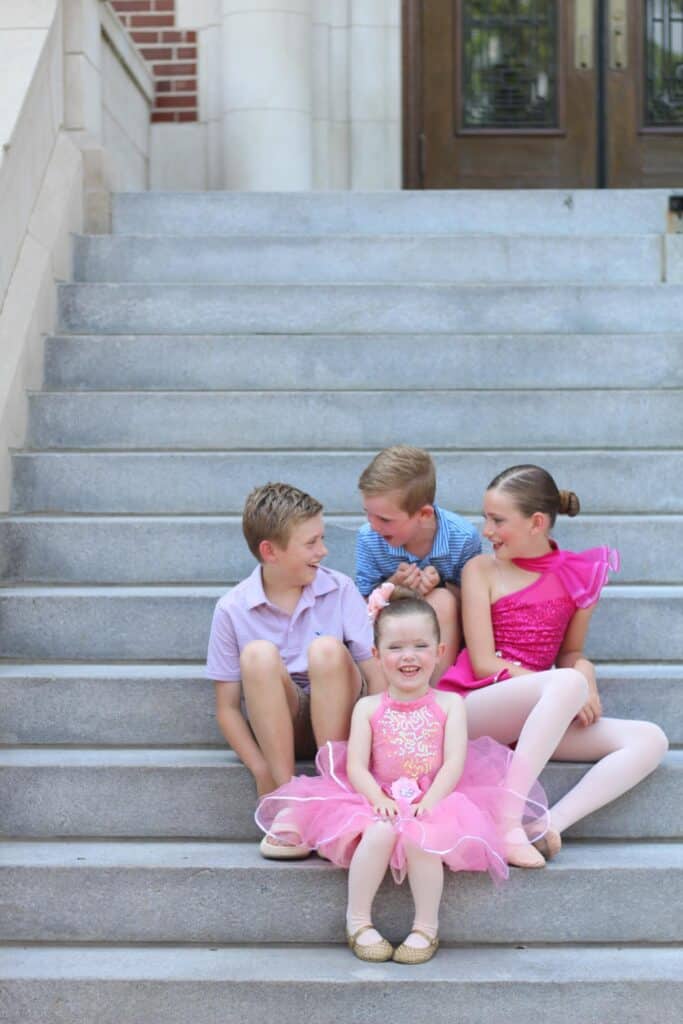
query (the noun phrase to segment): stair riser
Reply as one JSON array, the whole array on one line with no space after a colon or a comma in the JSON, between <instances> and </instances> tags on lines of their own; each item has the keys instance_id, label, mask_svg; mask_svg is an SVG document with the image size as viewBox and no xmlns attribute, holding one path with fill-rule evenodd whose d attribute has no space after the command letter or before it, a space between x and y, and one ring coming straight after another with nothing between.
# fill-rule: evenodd
<instances>
[{"instance_id":1,"label":"stair riser","mask_svg":"<svg viewBox=\"0 0 683 1024\"><path fill-rule=\"evenodd\" d=\"M155 869L118 866L96 868L83 864L70 869L21 867L0 869L3 888L14 895L0 926L0 938L11 941L130 942L276 943L281 942L339 943L342 939L342 911L346 895L347 873L320 861L297 865L260 867L255 845L253 868ZM683 939L683 926L679 912L683 870L615 867L607 863L604 870L564 869L541 872L515 872L508 885L497 892L487 877L447 875L440 916L440 936L444 942L488 943L523 942L676 942ZM398 890L386 880L377 899L376 924L388 936L402 936L408 931L412 907L407 884ZM571 913L539 914L538 906L571 907Z\"/></svg>"},{"instance_id":2,"label":"stair riser","mask_svg":"<svg viewBox=\"0 0 683 1024\"><path fill-rule=\"evenodd\" d=\"M372 448L366 452L312 454L267 452L183 453L15 453L13 460L14 475L13 510L20 512L241 514L245 498L254 486L269 480L289 481L323 501L327 514L358 513L361 501L356 488L358 477L376 451ZM683 509L683 452L565 452L503 450L494 452L435 453L439 501L444 507L473 512L481 508L483 491L495 475L508 466L526 462L544 465L555 477L559 487L571 488L580 496L586 513L680 513ZM396 443L408 440L404 431L393 439ZM605 487L605 480L618 481L618 486Z\"/></svg>"},{"instance_id":3,"label":"stair riser","mask_svg":"<svg viewBox=\"0 0 683 1024\"><path fill-rule=\"evenodd\" d=\"M525 1024L534 1019L558 1020L565 1024L623 1024L623 1007L628 1005L628 1024L678 1024L677 1006L683 997L681 982L636 980L616 975L613 980L596 981L586 979L566 985L554 981L552 968L546 978L523 982L510 976L480 983L467 980L439 981L421 977L407 979L409 969L386 964L360 967L352 963L348 970L348 984L311 978L276 982L264 977L246 982L179 978L159 981L145 977L132 980L91 979L10 980L4 984L6 1005L17 1008L14 1021L24 1024L73 1024L77 1021L96 1021L100 1024L138 1024L142 1021L175 1024L215 1024L219 1021L255 1024L264 1020L277 1020L279 1024L301 1024L303 1006L325 1007L315 1013L321 1024L347 1019L356 1011L365 1024L384 1024L388 1018L395 1024L412 1024L420 1019L428 1004L430 1024L455 1024L453 1006L466 1005L467 1024L487 1024L505 1019L506 1024Z\"/></svg>"},{"instance_id":4,"label":"stair riser","mask_svg":"<svg viewBox=\"0 0 683 1024\"><path fill-rule=\"evenodd\" d=\"M113 196L112 230L116 234L137 234L196 235L199 225L203 235L344 234L481 234L546 234L569 235L659 233L666 231L667 207L670 190L562 191L558 190L444 191L415 192L246 194L228 193L183 194L133 193Z\"/></svg>"},{"instance_id":5,"label":"stair riser","mask_svg":"<svg viewBox=\"0 0 683 1024\"><path fill-rule=\"evenodd\" d=\"M74 280L82 282L183 283L364 283L368 282L445 283L592 283L599 278L603 284L630 282L640 284L661 282L664 272L662 237L651 235L625 238L489 237L474 236L428 237L274 238L191 238L99 236L77 238L74 256Z\"/></svg>"},{"instance_id":6,"label":"stair riser","mask_svg":"<svg viewBox=\"0 0 683 1024\"><path fill-rule=\"evenodd\" d=\"M3 828L7 835L33 837L120 837L220 839L254 839L259 835L252 818L255 801L253 783L233 757L228 755L216 765L155 766L142 760L136 765L74 766L42 765L8 766L0 769L3 785ZM674 753L657 771L625 796L573 826L566 835L578 838L682 838L683 816L680 801L682 766ZM541 779L552 804L585 773L585 765L552 762L545 770Z\"/></svg>"},{"instance_id":7,"label":"stair riser","mask_svg":"<svg viewBox=\"0 0 683 1024\"><path fill-rule=\"evenodd\" d=\"M162 594L120 591L75 593L21 592L0 593L0 649L6 659L87 660L166 660L197 661L205 657L213 609L219 592L214 587L202 591L173 593L172 589ZM611 588L596 610L587 647L587 656L602 660L639 661L683 661L683 595L676 591L639 589L637 597L630 591Z\"/></svg>"},{"instance_id":8,"label":"stair riser","mask_svg":"<svg viewBox=\"0 0 683 1024\"><path fill-rule=\"evenodd\" d=\"M217 583L236 582L251 573L255 563L243 538L239 519L164 519L154 518L93 520L56 518L0 520L0 581L112 583ZM683 530L683 517L588 517L580 516L574 520L560 519L553 532L560 545L578 551L607 543L621 551L622 567L617 578L619 583L641 582L676 583L683 582L683 565L672 557ZM353 518L346 521L325 520L325 542L329 552L325 563L353 577L355 570L356 528L363 520ZM481 518L472 520L479 526Z\"/></svg>"},{"instance_id":9,"label":"stair riser","mask_svg":"<svg viewBox=\"0 0 683 1024\"><path fill-rule=\"evenodd\" d=\"M323 389L387 389L412 391L417 381L422 389L441 389L446 382L451 388L584 388L589 364L591 387L683 387L683 337L679 335L452 335L440 335L409 334L405 335L232 336L228 335L183 337L142 335L133 337L80 336L47 338L45 386L55 388L241 389L261 389L264 384L264 366L268 367L268 384L274 389L318 388ZM370 344L376 357L367 359Z\"/></svg>"},{"instance_id":10,"label":"stair riser","mask_svg":"<svg viewBox=\"0 0 683 1024\"><path fill-rule=\"evenodd\" d=\"M591 333L638 332L644 327L657 333L683 330L683 285L578 286L542 286L340 285L298 286L77 284L59 286L59 323L62 330L83 333L119 334L154 331L166 334L246 332L376 332L409 331L526 332Z\"/></svg>"},{"instance_id":11,"label":"stair riser","mask_svg":"<svg viewBox=\"0 0 683 1024\"><path fill-rule=\"evenodd\" d=\"M0 677L0 703L3 709L0 733L1 744L122 746L167 747L189 745L225 745L215 721L213 685L203 678L177 680L168 678L123 679L119 678L73 679L46 676L42 678L24 678L18 673L16 678ZM657 669L653 667L652 675L643 679L606 678L604 670L598 675L604 715L653 721L664 729L672 745L683 745L683 678L657 678ZM251 784L244 775L244 789L236 799L248 812L252 797Z\"/></svg>"},{"instance_id":12,"label":"stair riser","mask_svg":"<svg viewBox=\"0 0 683 1024\"><path fill-rule=\"evenodd\" d=\"M495 392L414 391L410 395L379 392L239 392L187 394L92 393L32 394L27 446L39 449L83 448L267 449L275 443L279 449L378 449L392 444L410 422L411 444L431 448L490 449L504 444L522 449L533 439L534 448L673 448L683 445L683 393L679 391L559 391L543 394L537 391Z\"/></svg>"}]
</instances>

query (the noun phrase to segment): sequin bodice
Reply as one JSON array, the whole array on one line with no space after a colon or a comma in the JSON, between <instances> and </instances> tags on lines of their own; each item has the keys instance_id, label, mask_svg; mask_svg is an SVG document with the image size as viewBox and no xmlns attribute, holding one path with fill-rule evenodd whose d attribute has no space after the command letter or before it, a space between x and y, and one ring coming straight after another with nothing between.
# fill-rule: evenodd
<instances>
[{"instance_id":1,"label":"sequin bodice","mask_svg":"<svg viewBox=\"0 0 683 1024\"><path fill-rule=\"evenodd\" d=\"M537 671L548 669L554 664L570 621L576 610L576 604L557 577L552 572L548 572L524 589L498 599L491 607L492 621L496 648L504 659L522 662L526 666Z\"/></svg>"},{"instance_id":2,"label":"sequin bodice","mask_svg":"<svg viewBox=\"0 0 683 1024\"><path fill-rule=\"evenodd\" d=\"M431 689L424 697L408 702L393 700L387 693L383 694L378 708L371 718L373 740L370 770L381 786L387 786L400 777L412 778L418 781L427 777L431 780L441 766L443 758L443 740L445 715Z\"/></svg>"}]
</instances>

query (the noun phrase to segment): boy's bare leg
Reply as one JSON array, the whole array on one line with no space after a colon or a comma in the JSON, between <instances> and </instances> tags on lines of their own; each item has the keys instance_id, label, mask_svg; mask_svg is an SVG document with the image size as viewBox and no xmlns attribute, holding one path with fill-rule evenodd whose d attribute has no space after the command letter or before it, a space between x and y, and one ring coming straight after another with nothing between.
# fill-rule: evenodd
<instances>
[{"instance_id":1,"label":"boy's bare leg","mask_svg":"<svg viewBox=\"0 0 683 1024\"><path fill-rule=\"evenodd\" d=\"M261 797L276 788L267 763L241 710L240 697L240 684L235 682L217 681L215 685L216 697L216 718L224 737L251 773L256 784L257 796Z\"/></svg>"},{"instance_id":2,"label":"boy's bare leg","mask_svg":"<svg viewBox=\"0 0 683 1024\"><path fill-rule=\"evenodd\" d=\"M334 636L322 636L313 641L308 650L308 673L311 690L311 719L316 742L319 748L328 741L347 740L349 735L351 713L361 691L362 681L360 672L346 647Z\"/></svg>"},{"instance_id":3,"label":"boy's bare leg","mask_svg":"<svg viewBox=\"0 0 683 1024\"><path fill-rule=\"evenodd\" d=\"M444 653L438 662L432 680L434 685L454 662L461 647L461 634L459 602L454 588L440 587L429 592L425 599L434 609L440 626L441 640L445 645Z\"/></svg>"},{"instance_id":4,"label":"boy's bare leg","mask_svg":"<svg viewBox=\"0 0 683 1024\"><path fill-rule=\"evenodd\" d=\"M245 646L240 657L241 678L250 725L267 765L275 785L279 786L290 780L294 773L295 761L293 722L298 713L299 701L297 690L286 669L276 646L268 641L253 641Z\"/></svg>"}]
</instances>

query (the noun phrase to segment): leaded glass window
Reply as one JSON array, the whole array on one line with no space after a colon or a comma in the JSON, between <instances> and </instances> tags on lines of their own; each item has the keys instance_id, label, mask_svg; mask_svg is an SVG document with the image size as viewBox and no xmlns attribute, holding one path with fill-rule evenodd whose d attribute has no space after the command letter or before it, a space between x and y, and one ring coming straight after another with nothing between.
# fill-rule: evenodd
<instances>
[{"instance_id":1,"label":"leaded glass window","mask_svg":"<svg viewBox=\"0 0 683 1024\"><path fill-rule=\"evenodd\" d=\"M649 126L660 126L683 125L683 0L646 0L646 20L645 43L646 54L645 123Z\"/></svg>"},{"instance_id":2,"label":"leaded glass window","mask_svg":"<svg viewBox=\"0 0 683 1024\"><path fill-rule=\"evenodd\" d=\"M556 0L461 0L461 122L464 129L545 129L558 127L558 33Z\"/></svg>"}]
</instances>

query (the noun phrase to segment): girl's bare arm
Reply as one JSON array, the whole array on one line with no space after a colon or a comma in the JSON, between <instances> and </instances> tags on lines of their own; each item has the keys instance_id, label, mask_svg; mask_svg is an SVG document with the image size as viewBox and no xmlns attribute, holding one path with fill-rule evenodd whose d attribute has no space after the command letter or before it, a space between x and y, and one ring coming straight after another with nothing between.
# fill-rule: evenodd
<instances>
[{"instance_id":1,"label":"girl's bare arm","mask_svg":"<svg viewBox=\"0 0 683 1024\"><path fill-rule=\"evenodd\" d=\"M394 816L398 810L396 803L384 793L369 771L372 737L370 719L378 703L377 697L367 697L357 702L352 715L347 755L347 775L355 790L367 799L377 813L388 816Z\"/></svg>"}]
</instances>

